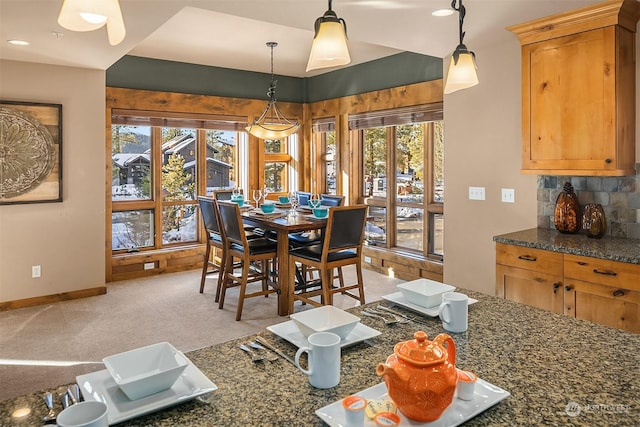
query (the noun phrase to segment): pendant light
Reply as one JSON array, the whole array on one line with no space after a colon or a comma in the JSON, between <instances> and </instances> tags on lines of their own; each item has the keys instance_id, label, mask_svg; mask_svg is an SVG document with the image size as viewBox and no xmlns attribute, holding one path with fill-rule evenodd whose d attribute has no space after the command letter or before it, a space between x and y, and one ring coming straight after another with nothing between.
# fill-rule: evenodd
<instances>
[{"instance_id":1,"label":"pendant light","mask_svg":"<svg viewBox=\"0 0 640 427\"><path fill-rule=\"evenodd\" d=\"M306 71L349 64L351 61L347 44L346 23L342 18L338 18L336 14L332 9L332 0L328 0L328 9L323 16L318 18L315 22L314 27L315 32L310 55L307 66Z\"/></svg>"},{"instance_id":2,"label":"pendant light","mask_svg":"<svg viewBox=\"0 0 640 427\"><path fill-rule=\"evenodd\" d=\"M118 0L64 0L58 19L58 23L65 28L74 31L92 31L102 27L106 24L109 42L112 45L116 45L122 42L125 38L126 32L120 6Z\"/></svg>"},{"instance_id":3,"label":"pendant light","mask_svg":"<svg viewBox=\"0 0 640 427\"><path fill-rule=\"evenodd\" d=\"M267 42L266 44L271 50L271 82L267 93L269 100L266 108L262 115L251 124L245 128L247 132L261 139L268 140L277 140L288 136L297 131L300 126L298 120L292 121L286 119L277 106L275 94L277 81L274 79L273 68L273 49L279 44L276 42Z\"/></svg>"},{"instance_id":4,"label":"pendant light","mask_svg":"<svg viewBox=\"0 0 640 427\"><path fill-rule=\"evenodd\" d=\"M478 84L477 69L474 52L468 50L463 41L465 34L463 31L463 23L466 12L461 0L459 0L459 7L455 7L457 0L453 0L451 4L451 8L459 12L459 44L453 52L451 59L444 91L445 94L449 94L459 90L468 88Z\"/></svg>"}]
</instances>

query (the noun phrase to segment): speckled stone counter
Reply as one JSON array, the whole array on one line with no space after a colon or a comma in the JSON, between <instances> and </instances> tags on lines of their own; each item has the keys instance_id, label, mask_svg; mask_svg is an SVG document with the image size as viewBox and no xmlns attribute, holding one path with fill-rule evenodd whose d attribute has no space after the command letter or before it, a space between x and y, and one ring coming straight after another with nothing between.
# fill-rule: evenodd
<instances>
[{"instance_id":1,"label":"speckled stone counter","mask_svg":"<svg viewBox=\"0 0 640 427\"><path fill-rule=\"evenodd\" d=\"M511 392L511 396L467 422L469 426L497 426L531 425L637 426L640 418L640 335L629 333L556 314L502 299L469 291L469 295L480 300L469 307L469 329L466 333L452 334L457 348L457 366L475 372L483 379ZM415 331L422 329L432 338L444 331L438 318L423 318L423 324L411 323L385 326L377 319L362 317L362 322L381 331L383 335L342 350L341 383L332 389L320 390L310 387L307 377L283 359L256 365L237 346L253 337L233 341L187 353L188 357L218 386L218 390L200 398L120 424L126 426L320 426L324 423L313 412L319 408L381 382L375 373L375 364L385 361L397 341L411 339ZM46 412L40 392L0 402L0 425L37 426ZM296 347L265 330L260 335L292 356ZM12 411L22 407L31 407L31 414L21 420L11 419ZM360 309L350 310L357 315Z\"/></svg>"},{"instance_id":2,"label":"speckled stone counter","mask_svg":"<svg viewBox=\"0 0 640 427\"><path fill-rule=\"evenodd\" d=\"M493 238L495 242L565 253L636 264L640 264L640 240L607 236L597 239L589 238L583 234L562 234L555 230L539 228L534 228L521 231L500 235Z\"/></svg>"}]
</instances>

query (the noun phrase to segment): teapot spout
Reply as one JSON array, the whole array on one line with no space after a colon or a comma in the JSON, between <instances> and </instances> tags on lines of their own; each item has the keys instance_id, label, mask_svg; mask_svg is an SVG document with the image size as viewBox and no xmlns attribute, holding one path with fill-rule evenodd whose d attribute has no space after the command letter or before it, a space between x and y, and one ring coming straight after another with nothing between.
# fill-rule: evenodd
<instances>
[{"instance_id":1,"label":"teapot spout","mask_svg":"<svg viewBox=\"0 0 640 427\"><path fill-rule=\"evenodd\" d=\"M395 370L387 364L385 363L379 363L376 368L376 374L381 377L390 376L397 376Z\"/></svg>"}]
</instances>

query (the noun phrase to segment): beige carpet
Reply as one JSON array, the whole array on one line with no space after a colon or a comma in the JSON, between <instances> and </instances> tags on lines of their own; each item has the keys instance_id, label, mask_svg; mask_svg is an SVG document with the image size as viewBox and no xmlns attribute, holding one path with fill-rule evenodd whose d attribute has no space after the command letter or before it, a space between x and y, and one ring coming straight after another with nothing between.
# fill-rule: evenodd
<instances>
[{"instance_id":1,"label":"beige carpet","mask_svg":"<svg viewBox=\"0 0 640 427\"><path fill-rule=\"evenodd\" d=\"M215 276L208 279L204 294L198 294L200 271L188 271L108 284L108 290L106 295L40 306L0 312L0 400L17 396L74 382L77 375L103 369L102 358L106 356L157 342L167 341L185 352L263 331L267 326L289 320L276 314L276 296L245 300L242 321L234 321L238 289L229 290L223 311L219 310L215 301ZM365 295L368 302L376 300L382 295L394 292L399 281L364 269ZM335 306L346 308L356 305L358 301L337 294L334 301ZM347 267L344 272L347 280L355 279L355 268Z\"/></svg>"}]
</instances>

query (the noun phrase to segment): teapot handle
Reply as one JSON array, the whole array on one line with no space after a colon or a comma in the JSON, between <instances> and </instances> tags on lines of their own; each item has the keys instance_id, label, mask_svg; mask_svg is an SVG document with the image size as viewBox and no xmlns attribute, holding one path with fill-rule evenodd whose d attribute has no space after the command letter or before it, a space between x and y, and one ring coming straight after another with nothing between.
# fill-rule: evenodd
<instances>
[{"instance_id":1,"label":"teapot handle","mask_svg":"<svg viewBox=\"0 0 640 427\"><path fill-rule=\"evenodd\" d=\"M440 345L446 344L447 353L448 361L449 363L455 366L456 358L456 348L455 343L450 335L444 333L440 333L434 341Z\"/></svg>"}]
</instances>

